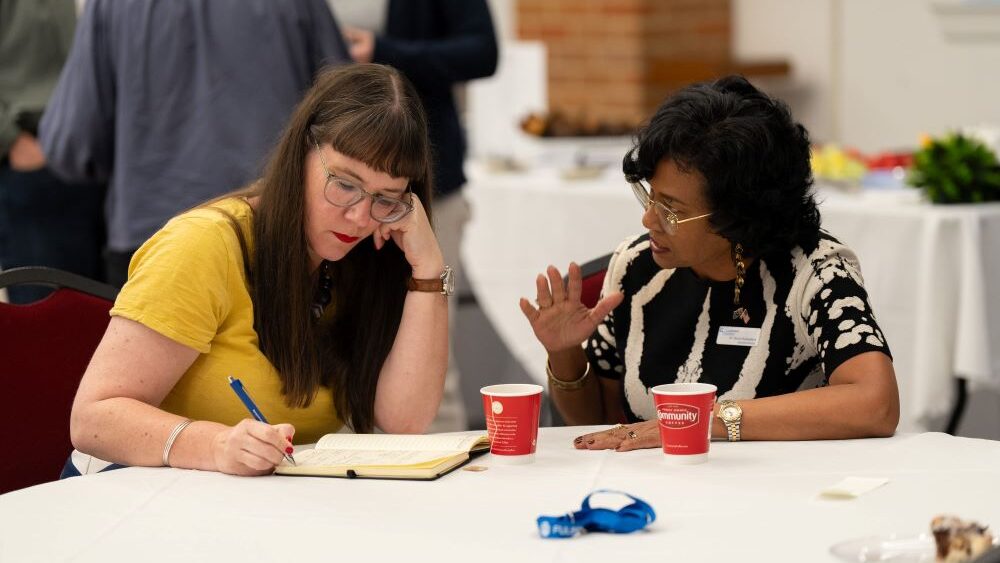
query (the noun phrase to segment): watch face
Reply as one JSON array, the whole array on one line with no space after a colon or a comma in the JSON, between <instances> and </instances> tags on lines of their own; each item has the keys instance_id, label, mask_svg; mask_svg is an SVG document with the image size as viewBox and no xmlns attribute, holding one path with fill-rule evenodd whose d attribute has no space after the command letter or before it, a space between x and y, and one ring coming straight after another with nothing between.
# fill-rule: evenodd
<instances>
[{"instance_id":1,"label":"watch face","mask_svg":"<svg viewBox=\"0 0 1000 563\"><path fill-rule=\"evenodd\" d=\"M723 419L729 421L736 420L739 416L741 410L737 407L732 405L728 405L722 409L721 414Z\"/></svg>"}]
</instances>

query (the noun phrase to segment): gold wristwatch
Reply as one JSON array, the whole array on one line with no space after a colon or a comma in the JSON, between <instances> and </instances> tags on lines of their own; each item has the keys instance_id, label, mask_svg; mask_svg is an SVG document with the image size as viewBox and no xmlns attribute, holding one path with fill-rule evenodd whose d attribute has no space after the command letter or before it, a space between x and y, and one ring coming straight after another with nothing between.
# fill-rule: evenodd
<instances>
[{"instance_id":1,"label":"gold wristwatch","mask_svg":"<svg viewBox=\"0 0 1000 563\"><path fill-rule=\"evenodd\" d=\"M739 404L734 401L727 400L719 403L719 408L717 416L725 425L727 430L728 440L732 442L740 441L741 437L741 431L742 409Z\"/></svg>"},{"instance_id":2,"label":"gold wristwatch","mask_svg":"<svg viewBox=\"0 0 1000 563\"><path fill-rule=\"evenodd\" d=\"M454 293L455 285L455 278L454 273L451 267L446 265L443 272L438 278L430 279L422 279L410 278L407 283L408 290L415 291L439 293L446 296L450 296Z\"/></svg>"}]
</instances>

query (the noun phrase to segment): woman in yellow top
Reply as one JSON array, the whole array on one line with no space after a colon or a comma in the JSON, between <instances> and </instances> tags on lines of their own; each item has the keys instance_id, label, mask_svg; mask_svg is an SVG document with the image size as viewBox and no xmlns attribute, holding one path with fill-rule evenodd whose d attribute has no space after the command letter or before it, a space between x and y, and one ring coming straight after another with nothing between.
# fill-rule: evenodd
<instances>
[{"instance_id":1,"label":"woman in yellow top","mask_svg":"<svg viewBox=\"0 0 1000 563\"><path fill-rule=\"evenodd\" d=\"M420 433L431 423L441 397L446 366L450 275L430 224L431 175L426 120L414 89L396 70L380 65L353 65L322 74L293 113L260 180L247 189L178 216L144 244L130 263L129 278L114 305L111 322L81 382L71 417L71 437L78 451L122 465L194 468L243 475L269 474L295 441L309 443L347 423L357 432ZM228 384L228 375L241 379L272 425L253 421Z\"/></svg>"}]
</instances>

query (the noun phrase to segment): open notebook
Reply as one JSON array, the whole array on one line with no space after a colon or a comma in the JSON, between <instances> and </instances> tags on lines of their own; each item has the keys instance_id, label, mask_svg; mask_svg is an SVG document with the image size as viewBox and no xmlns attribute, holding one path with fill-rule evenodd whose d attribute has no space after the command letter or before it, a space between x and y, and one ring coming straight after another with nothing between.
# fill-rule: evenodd
<instances>
[{"instance_id":1,"label":"open notebook","mask_svg":"<svg viewBox=\"0 0 1000 563\"><path fill-rule=\"evenodd\" d=\"M328 434L321 438L314 449L295 453L296 466L284 461L276 469L276 474L359 478L373 478L429 480L436 479L468 461L471 454L489 449L489 439L485 433L458 433L454 434L413 435L376 434Z\"/></svg>"}]
</instances>

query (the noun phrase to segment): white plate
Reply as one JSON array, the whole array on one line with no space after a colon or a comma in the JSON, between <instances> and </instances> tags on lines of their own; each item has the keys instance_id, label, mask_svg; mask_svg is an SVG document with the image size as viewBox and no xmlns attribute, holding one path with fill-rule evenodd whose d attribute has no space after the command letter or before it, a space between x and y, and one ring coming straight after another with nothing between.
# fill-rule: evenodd
<instances>
[{"instance_id":1,"label":"white plate","mask_svg":"<svg viewBox=\"0 0 1000 563\"><path fill-rule=\"evenodd\" d=\"M860 562L876 562L887 561L903 563L934 562L936 553L935 541L931 534L926 533L917 535L904 535L892 534L854 539L833 545L829 551L843 561Z\"/></svg>"},{"instance_id":2,"label":"white plate","mask_svg":"<svg viewBox=\"0 0 1000 563\"><path fill-rule=\"evenodd\" d=\"M935 562L936 546L933 536L929 532L916 535L909 535L889 534L881 536L872 536L845 541L834 545L830 548L830 552L838 558L844 561L857 562L880 562L885 561L897 563L914 563ZM1000 546L1000 538L994 537L993 546Z\"/></svg>"}]
</instances>

